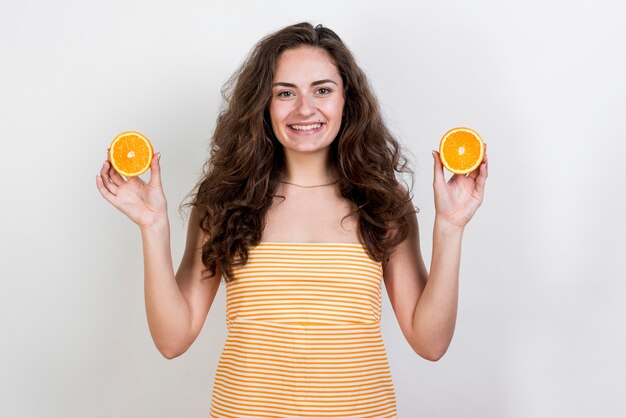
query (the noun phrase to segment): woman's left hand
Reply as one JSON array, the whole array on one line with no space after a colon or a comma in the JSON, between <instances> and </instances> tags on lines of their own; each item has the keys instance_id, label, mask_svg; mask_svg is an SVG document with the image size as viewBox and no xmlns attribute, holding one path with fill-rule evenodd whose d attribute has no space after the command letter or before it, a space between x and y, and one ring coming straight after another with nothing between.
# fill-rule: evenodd
<instances>
[{"instance_id":1,"label":"woman's left hand","mask_svg":"<svg viewBox=\"0 0 626 418\"><path fill-rule=\"evenodd\" d=\"M435 202L436 218L462 228L469 222L478 208L482 204L485 185L488 173L487 145L485 142L485 147L484 158L478 169L466 175L454 174L447 183L445 180L444 173L444 168L441 162L439 153L433 150L434 164L434 179L433 183Z\"/></svg>"}]
</instances>

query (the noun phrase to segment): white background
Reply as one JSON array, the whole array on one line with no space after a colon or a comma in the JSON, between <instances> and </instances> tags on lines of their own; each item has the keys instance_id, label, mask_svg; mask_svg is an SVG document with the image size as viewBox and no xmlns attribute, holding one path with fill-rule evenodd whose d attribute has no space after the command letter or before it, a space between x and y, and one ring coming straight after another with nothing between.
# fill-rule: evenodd
<instances>
[{"instance_id":1,"label":"white background","mask_svg":"<svg viewBox=\"0 0 626 418\"><path fill-rule=\"evenodd\" d=\"M396 389L399 417L625 417L626 279L626 224L624 196L626 69L624 10L619 1L528 1L348 2L134 1L2 1L0 8L0 211L0 416L8 417L208 417L213 376L226 335L224 288L220 289L200 336L187 353L171 361L161 357L151 340L145 316L142 249L139 228L101 197L95 181L113 136L127 129L145 133L162 155L163 181L170 213L174 266L181 261L187 221L176 209L200 175L220 102L220 88L262 35L303 20L333 28L347 44L370 79L391 129L409 150L415 172L414 203L418 207L424 257L430 265L433 214L432 156L442 134L453 126L469 126L479 131L489 146L490 170L485 200L464 233L457 329L449 352L436 364L419 358L403 338L385 292L382 325Z\"/></svg>"}]
</instances>

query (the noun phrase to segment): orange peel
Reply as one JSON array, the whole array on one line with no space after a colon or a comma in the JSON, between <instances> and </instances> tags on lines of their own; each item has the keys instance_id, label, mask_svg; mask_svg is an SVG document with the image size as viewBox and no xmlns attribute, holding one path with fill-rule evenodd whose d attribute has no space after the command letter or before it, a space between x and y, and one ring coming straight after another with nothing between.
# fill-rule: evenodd
<instances>
[{"instance_id":1,"label":"orange peel","mask_svg":"<svg viewBox=\"0 0 626 418\"><path fill-rule=\"evenodd\" d=\"M135 131L125 131L116 136L111 143L108 151L108 155L111 165L118 173L127 177L139 176L145 172L150 168L152 162L154 151L151 143L145 135Z\"/></svg>"},{"instance_id":2,"label":"orange peel","mask_svg":"<svg viewBox=\"0 0 626 418\"><path fill-rule=\"evenodd\" d=\"M447 170L455 174L467 174L477 169L483 161L485 149L484 143L481 137L475 130L465 127L457 127L447 131L443 136L440 142L439 153L442 164Z\"/></svg>"}]
</instances>

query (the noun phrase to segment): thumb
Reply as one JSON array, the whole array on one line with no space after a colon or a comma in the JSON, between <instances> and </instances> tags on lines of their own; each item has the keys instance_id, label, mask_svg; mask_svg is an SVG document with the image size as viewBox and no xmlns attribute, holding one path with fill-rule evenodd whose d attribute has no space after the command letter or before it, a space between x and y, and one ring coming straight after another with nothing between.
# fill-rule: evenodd
<instances>
[{"instance_id":1,"label":"thumb","mask_svg":"<svg viewBox=\"0 0 626 418\"><path fill-rule=\"evenodd\" d=\"M445 186L445 178L443 170L443 166L440 159L439 152L434 150L433 149L432 153L434 160L434 173L433 186L438 187Z\"/></svg>"},{"instance_id":2,"label":"thumb","mask_svg":"<svg viewBox=\"0 0 626 418\"><path fill-rule=\"evenodd\" d=\"M150 186L155 187L161 189L161 170L160 163L161 153L159 152L154 155L152 160L149 184Z\"/></svg>"}]
</instances>

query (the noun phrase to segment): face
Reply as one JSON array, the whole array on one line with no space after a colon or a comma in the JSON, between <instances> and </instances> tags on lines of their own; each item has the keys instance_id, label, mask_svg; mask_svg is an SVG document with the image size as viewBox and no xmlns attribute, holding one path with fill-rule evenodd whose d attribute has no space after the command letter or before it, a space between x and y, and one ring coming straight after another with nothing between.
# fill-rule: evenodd
<instances>
[{"instance_id":1,"label":"face","mask_svg":"<svg viewBox=\"0 0 626 418\"><path fill-rule=\"evenodd\" d=\"M340 129L344 102L343 83L340 75L329 55L324 49L306 46L285 50L278 58L269 111L273 130L277 138L287 151L306 152L317 151L329 147Z\"/></svg>"}]
</instances>

